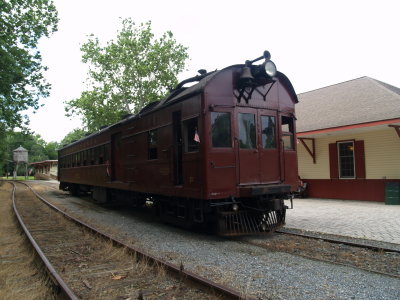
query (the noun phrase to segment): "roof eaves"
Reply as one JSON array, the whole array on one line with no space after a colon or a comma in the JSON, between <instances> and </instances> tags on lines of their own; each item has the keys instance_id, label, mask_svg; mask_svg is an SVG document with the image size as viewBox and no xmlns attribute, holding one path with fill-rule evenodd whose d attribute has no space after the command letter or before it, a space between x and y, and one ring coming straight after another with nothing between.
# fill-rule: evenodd
<instances>
[{"instance_id":1,"label":"roof eaves","mask_svg":"<svg viewBox=\"0 0 400 300\"><path fill-rule=\"evenodd\" d=\"M333 84L322 87L312 90L305 92L304 92L297 94L298 96L314 92L320 90L326 89L327 88L336 86L341 85L345 83L346 83L358 80L365 78L370 78L366 76L362 76L362 77L357 78Z\"/></svg>"},{"instance_id":2,"label":"roof eaves","mask_svg":"<svg viewBox=\"0 0 400 300\"><path fill-rule=\"evenodd\" d=\"M400 88L394 86L378 80L374 79L375 78L365 77L376 85L385 90L393 94L398 97L400 101Z\"/></svg>"}]
</instances>

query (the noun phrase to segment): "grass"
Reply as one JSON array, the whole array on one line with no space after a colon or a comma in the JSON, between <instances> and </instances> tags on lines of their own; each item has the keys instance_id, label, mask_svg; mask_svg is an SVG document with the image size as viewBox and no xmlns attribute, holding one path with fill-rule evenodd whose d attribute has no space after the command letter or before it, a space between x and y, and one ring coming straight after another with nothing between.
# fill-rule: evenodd
<instances>
[{"instance_id":1,"label":"grass","mask_svg":"<svg viewBox=\"0 0 400 300\"><path fill-rule=\"evenodd\" d=\"M26 179L25 176L17 176L15 180L20 180L18 181L25 180L34 180L34 176L28 176ZM7 177L9 178L5 177L0 177L0 180L13 180L13 177L11 176Z\"/></svg>"},{"instance_id":2,"label":"grass","mask_svg":"<svg viewBox=\"0 0 400 300\"><path fill-rule=\"evenodd\" d=\"M11 206L11 185L0 183L0 199L5 201L0 201L0 257L2 258L0 264L0 299L54 299L53 291L50 287L50 280L46 274L41 263L36 257L34 250L28 244L27 240L19 226L13 214Z\"/></svg>"}]
</instances>

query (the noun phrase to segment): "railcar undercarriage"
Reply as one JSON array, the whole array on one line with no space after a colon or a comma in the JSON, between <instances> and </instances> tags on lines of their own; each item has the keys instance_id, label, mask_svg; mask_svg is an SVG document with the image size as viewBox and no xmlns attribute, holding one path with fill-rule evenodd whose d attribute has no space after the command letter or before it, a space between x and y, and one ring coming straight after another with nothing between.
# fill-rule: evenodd
<instances>
[{"instance_id":1,"label":"railcar undercarriage","mask_svg":"<svg viewBox=\"0 0 400 300\"><path fill-rule=\"evenodd\" d=\"M64 190L69 190L71 194L78 196L82 192L91 192L93 197L96 202L106 204L128 204L133 207L137 207L149 202L151 202L162 220L167 223L186 228L201 227L212 228L215 233L222 236L234 236L243 235L266 234L274 231L285 224L285 219L287 206L284 205L284 199L288 198L288 194L260 195L255 197L212 200L194 199L188 198L170 197L118 190L75 184L61 182L60 188Z\"/></svg>"},{"instance_id":2,"label":"railcar undercarriage","mask_svg":"<svg viewBox=\"0 0 400 300\"><path fill-rule=\"evenodd\" d=\"M254 198L238 199L211 200L167 198L158 199L154 197L157 204L160 216L165 222L179 226L189 228L198 225L201 227L211 227L216 234L223 236L231 236L261 234L266 234L274 231L285 224L286 208L284 201L285 195L265 195Z\"/></svg>"},{"instance_id":3,"label":"railcar undercarriage","mask_svg":"<svg viewBox=\"0 0 400 300\"><path fill-rule=\"evenodd\" d=\"M284 208L280 211L267 211L263 212L253 211L223 212L219 213L218 224L218 229L217 234L225 236L249 235L256 234L261 234L270 233L274 231L285 224L285 220L286 208Z\"/></svg>"},{"instance_id":4,"label":"railcar undercarriage","mask_svg":"<svg viewBox=\"0 0 400 300\"><path fill-rule=\"evenodd\" d=\"M274 231L285 224L286 211L287 207L284 204L284 199L286 195L261 195L257 197L238 199L231 205L232 209L228 209L219 210L217 217L217 234L225 236L249 235L256 234L263 234L270 233Z\"/></svg>"}]
</instances>

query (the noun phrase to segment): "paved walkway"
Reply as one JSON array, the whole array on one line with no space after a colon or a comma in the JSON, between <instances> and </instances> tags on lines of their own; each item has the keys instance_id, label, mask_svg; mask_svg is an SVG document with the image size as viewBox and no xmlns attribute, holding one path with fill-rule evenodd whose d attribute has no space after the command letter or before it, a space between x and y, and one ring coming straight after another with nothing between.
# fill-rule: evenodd
<instances>
[{"instance_id":1,"label":"paved walkway","mask_svg":"<svg viewBox=\"0 0 400 300\"><path fill-rule=\"evenodd\" d=\"M386 205L380 202L339 200L309 198L305 199L293 199L294 209L287 211L286 228L292 228L325 233L386 242L391 243L400 244L400 205Z\"/></svg>"}]
</instances>

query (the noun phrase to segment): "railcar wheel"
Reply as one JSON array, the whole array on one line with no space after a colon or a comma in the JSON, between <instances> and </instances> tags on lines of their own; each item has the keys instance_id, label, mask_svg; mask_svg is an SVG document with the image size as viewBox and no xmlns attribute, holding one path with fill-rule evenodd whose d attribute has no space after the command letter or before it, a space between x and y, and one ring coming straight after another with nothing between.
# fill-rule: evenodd
<instances>
[{"instance_id":1,"label":"railcar wheel","mask_svg":"<svg viewBox=\"0 0 400 300\"><path fill-rule=\"evenodd\" d=\"M173 198L169 199L163 199L158 201L158 209L159 215L162 221L166 223L174 225L185 228L192 228L194 224L193 213L193 207L192 202L188 199L178 199Z\"/></svg>"},{"instance_id":2,"label":"railcar wheel","mask_svg":"<svg viewBox=\"0 0 400 300\"><path fill-rule=\"evenodd\" d=\"M70 184L69 187L70 194L73 196L79 196L80 194L80 188L78 184Z\"/></svg>"}]
</instances>

